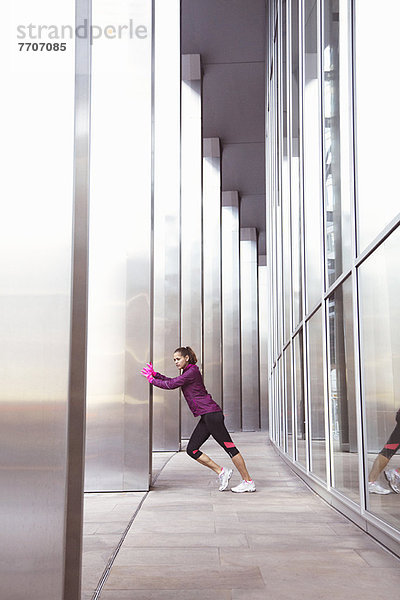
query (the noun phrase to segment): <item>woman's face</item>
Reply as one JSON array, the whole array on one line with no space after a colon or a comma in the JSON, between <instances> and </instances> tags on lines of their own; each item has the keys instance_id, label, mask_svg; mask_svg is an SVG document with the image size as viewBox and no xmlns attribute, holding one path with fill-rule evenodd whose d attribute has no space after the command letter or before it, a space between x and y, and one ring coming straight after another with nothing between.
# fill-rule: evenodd
<instances>
[{"instance_id":1,"label":"woman's face","mask_svg":"<svg viewBox=\"0 0 400 600\"><path fill-rule=\"evenodd\" d=\"M189 356L183 357L179 352L175 352L177 353L174 353L173 358L175 364L178 369L182 369L188 364L189 360Z\"/></svg>"}]
</instances>

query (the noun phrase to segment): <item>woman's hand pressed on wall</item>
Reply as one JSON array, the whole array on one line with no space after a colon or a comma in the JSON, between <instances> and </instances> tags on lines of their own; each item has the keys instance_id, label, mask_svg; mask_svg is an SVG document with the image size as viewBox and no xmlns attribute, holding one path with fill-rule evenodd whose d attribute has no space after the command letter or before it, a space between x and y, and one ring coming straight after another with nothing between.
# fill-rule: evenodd
<instances>
[{"instance_id":1,"label":"woman's hand pressed on wall","mask_svg":"<svg viewBox=\"0 0 400 600\"><path fill-rule=\"evenodd\" d=\"M154 378L153 376L154 372L150 362L150 364L149 364L141 370L141 374L147 379L149 383L152 383Z\"/></svg>"}]
</instances>

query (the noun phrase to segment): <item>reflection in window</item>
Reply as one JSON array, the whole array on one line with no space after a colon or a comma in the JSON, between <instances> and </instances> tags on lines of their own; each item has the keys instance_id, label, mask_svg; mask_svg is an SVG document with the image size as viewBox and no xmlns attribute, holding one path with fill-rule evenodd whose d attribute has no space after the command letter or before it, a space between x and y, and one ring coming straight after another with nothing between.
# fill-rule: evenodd
<instances>
[{"instance_id":1,"label":"reflection in window","mask_svg":"<svg viewBox=\"0 0 400 600\"><path fill-rule=\"evenodd\" d=\"M294 350L295 366L294 370L295 378L295 407L296 413L295 417L296 421L296 446L297 460L306 468L306 434L305 411L304 388L303 380L304 372L303 349L303 333L301 329L294 339Z\"/></svg>"},{"instance_id":2,"label":"reflection in window","mask_svg":"<svg viewBox=\"0 0 400 600\"><path fill-rule=\"evenodd\" d=\"M281 65L282 111L281 119L282 119L282 201L283 251L283 284L284 294L283 298L284 304L284 343L288 340L291 330L290 307L291 284L290 245L290 181L289 168L288 145L288 104L287 81L287 49L286 45L287 39L286 16L286 0L283 0L282 4Z\"/></svg>"},{"instance_id":3,"label":"reflection in window","mask_svg":"<svg viewBox=\"0 0 400 600\"><path fill-rule=\"evenodd\" d=\"M339 0L324 0L324 37L323 70L324 132L325 146L325 209L327 265L328 284L331 285L341 273L349 268L351 260L350 197L350 187L351 179L349 171L350 161L349 153L350 147L349 133L350 129L350 98L348 66L349 49L347 7L339 12Z\"/></svg>"},{"instance_id":4,"label":"reflection in window","mask_svg":"<svg viewBox=\"0 0 400 600\"><path fill-rule=\"evenodd\" d=\"M361 354L362 394L366 409L366 440L368 471L370 471L377 454L382 450L396 424L396 413L400 406L400 286L398 258L400 254L400 229L398 228L361 266L359 270L360 300ZM396 494L380 495L370 493L369 498L369 508L373 512L395 526L400 527L399 498ZM396 453L387 465L387 469L400 468L400 453ZM382 487L387 487L384 475L381 471L377 480Z\"/></svg>"},{"instance_id":5,"label":"reflection in window","mask_svg":"<svg viewBox=\"0 0 400 600\"><path fill-rule=\"evenodd\" d=\"M283 362L280 358L277 363L277 395L279 406L279 445L283 451L285 448L285 411L284 400L282 392L283 387L282 382L282 377L283 375L282 370Z\"/></svg>"},{"instance_id":6,"label":"reflection in window","mask_svg":"<svg viewBox=\"0 0 400 600\"><path fill-rule=\"evenodd\" d=\"M386 0L382 5L382 10L377 10L376 0L356 0L355 5L356 33L355 39L356 71L356 93L357 169L358 219L359 247L360 253L399 212L398 171L398 142L400 135L398 78L394 74L398 69L399 44L398 25L400 18L400 2L396 0ZM371 34L373 30L373 43L371 43Z\"/></svg>"},{"instance_id":7,"label":"reflection in window","mask_svg":"<svg viewBox=\"0 0 400 600\"><path fill-rule=\"evenodd\" d=\"M289 345L284 352L285 378L285 392L286 414L286 431L287 447L287 451L291 458L293 458L293 442L292 419L292 388L291 365L291 346Z\"/></svg>"},{"instance_id":8,"label":"reflection in window","mask_svg":"<svg viewBox=\"0 0 400 600\"><path fill-rule=\"evenodd\" d=\"M328 301L329 359L329 390L331 409L331 429L333 448L332 485L348 497L359 503L359 492L357 426L354 368L354 351L352 301L352 291L351 278L348 278L332 295Z\"/></svg>"},{"instance_id":9,"label":"reflection in window","mask_svg":"<svg viewBox=\"0 0 400 600\"><path fill-rule=\"evenodd\" d=\"M307 313L313 308L321 297L321 276L322 270L321 247L321 219L320 215L321 207L321 194L320 190L321 170L321 157L320 153L321 135L318 71L319 67L318 38L318 13L316 0L305 0L304 7L304 19L305 35L303 116L304 126L304 192L305 214L305 235L307 298Z\"/></svg>"},{"instance_id":10,"label":"reflection in window","mask_svg":"<svg viewBox=\"0 0 400 600\"><path fill-rule=\"evenodd\" d=\"M312 316L308 323L308 330L309 338L308 342L309 352L309 395L311 419L311 425L310 429L311 439L311 471L326 481L326 457L325 434L324 392L323 379L323 355L322 332L322 310L320 307L317 312Z\"/></svg>"},{"instance_id":11,"label":"reflection in window","mask_svg":"<svg viewBox=\"0 0 400 600\"><path fill-rule=\"evenodd\" d=\"M292 243L292 276L293 298L293 307L294 329L298 324L302 317L302 271L301 248L301 211L300 180L300 146L299 95L299 4L299 0L291 0L291 4L290 8L291 12L291 64L290 68L291 92L291 160L290 166L291 188Z\"/></svg>"},{"instance_id":12,"label":"reflection in window","mask_svg":"<svg viewBox=\"0 0 400 600\"><path fill-rule=\"evenodd\" d=\"M282 249L282 228L281 205L281 200L279 196L280 168L280 156L277 152L276 161L275 201L274 208L274 225L275 229L274 234L275 237L274 242L276 250L275 255L275 263L276 273L275 277L276 285L275 293L276 301L275 313L276 345L276 354L280 354L282 343ZM275 110L276 114L275 125L275 132L276 140L280 140L280 121L279 117L280 103L280 79L276 76L275 101ZM278 41L274 45L275 65L278 67L280 59L278 49Z\"/></svg>"},{"instance_id":13,"label":"reflection in window","mask_svg":"<svg viewBox=\"0 0 400 600\"><path fill-rule=\"evenodd\" d=\"M270 394L269 401L271 407L271 411L273 415L272 421L270 425L270 436L272 440L276 443L277 439L276 432L276 423L277 421L276 416L275 393L274 380L275 382L275 369L273 369L270 376L270 384L269 386L270 390Z\"/></svg>"}]
</instances>

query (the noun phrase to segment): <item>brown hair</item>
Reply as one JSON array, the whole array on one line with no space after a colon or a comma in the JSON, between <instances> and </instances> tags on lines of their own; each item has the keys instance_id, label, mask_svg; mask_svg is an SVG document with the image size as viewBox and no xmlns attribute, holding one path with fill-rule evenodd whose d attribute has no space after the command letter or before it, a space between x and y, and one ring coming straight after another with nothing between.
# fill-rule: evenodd
<instances>
[{"instance_id":1,"label":"brown hair","mask_svg":"<svg viewBox=\"0 0 400 600\"><path fill-rule=\"evenodd\" d=\"M197 363L197 359L196 355L192 349L192 348L188 346L186 347L181 347L177 348L174 352L179 352L183 357L188 356L189 356L189 361L192 365Z\"/></svg>"}]
</instances>

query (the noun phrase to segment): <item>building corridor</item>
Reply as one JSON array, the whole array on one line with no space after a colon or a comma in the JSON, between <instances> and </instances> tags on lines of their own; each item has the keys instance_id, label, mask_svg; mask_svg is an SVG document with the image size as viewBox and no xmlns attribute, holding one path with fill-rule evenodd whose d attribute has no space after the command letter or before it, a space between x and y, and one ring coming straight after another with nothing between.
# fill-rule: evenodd
<instances>
[{"instance_id":1,"label":"building corridor","mask_svg":"<svg viewBox=\"0 0 400 600\"><path fill-rule=\"evenodd\" d=\"M310 490L281 459L267 440L265 432L235 433L234 438L242 452L257 486L255 494L234 494L228 491L218 492L214 474L189 460L185 452L173 454L165 465L134 519L98 598L106 600L290 600L295 597L310 600L354 600L376 600L389 597L396 598L400 587L399 560ZM210 440L204 447L217 461L226 462L225 454ZM135 512L140 494L131 494ZM87 588L82 598L89 600L94 596ZM231 487L239 482L237 471L231 479Z\"/></svg>"}]
</instances>

